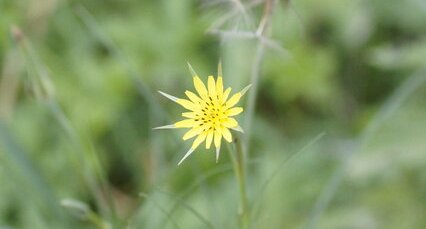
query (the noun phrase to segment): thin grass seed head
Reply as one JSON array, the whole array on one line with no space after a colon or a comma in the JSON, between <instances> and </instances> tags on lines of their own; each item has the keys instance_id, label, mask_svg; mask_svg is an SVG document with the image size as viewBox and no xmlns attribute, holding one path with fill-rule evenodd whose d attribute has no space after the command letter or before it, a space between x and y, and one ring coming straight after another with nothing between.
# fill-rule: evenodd
<instances>
[{"instance_id":1,"label":"thin grass seed head","mask_svg":"<svg viewBox=\"0 0 426 229\"><path fill-rule=\"evenodd\" d=\"M228 142L232 142L232 134L229 129L243 132L237 121L233 117L243 112L243 107L234 107L243 95L247 92L251 85L248 86L241 91L230 96L231 90L230 86L224 90L223 83L221 62L218 66L218 75L215 81L214 76L209 76L207 82L207 87L202 81L188 62L189 69L193 77L194 86L197 94L187 90L185 94L189 99L181 99L163 92L159 91L162 95L184 107L189 111L181 113L185 119L172 124L155 128L153 129L189 128L183 137L184 141L195 137L191 147L178 164L179 165L201 144L205 142L206 149L210 149L213 143L216 150L216 162L218 161L221 145L222 137Z\"/></svg>"}]
</instances>

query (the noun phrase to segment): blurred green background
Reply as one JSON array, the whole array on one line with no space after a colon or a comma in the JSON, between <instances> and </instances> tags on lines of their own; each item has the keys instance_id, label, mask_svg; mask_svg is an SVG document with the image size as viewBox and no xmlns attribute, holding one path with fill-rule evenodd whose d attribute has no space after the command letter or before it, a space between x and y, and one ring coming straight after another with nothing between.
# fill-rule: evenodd
<instances>
[{"instance_id":1,"label":"blurred green background","mask_svg":"<svg viewBox=\"0 0 426 229\"><path fill-rule=\"evenodd\" d=\"M155 92L161 90L182 98L185 90L193 88L186 62L190 62L203 79L215 74L219 58L223 63L225 84L237 91L253 81L259 80L240 104L250 106L247 98L257 96L254 110L247 109L238 119L243 127L248 129L247 185L250 207L250 228L426 228L426 3L422 0L276 0L267 16L268 22L262 40L253 36L265 14L264 7L274 1L180 0L139 1L135 0L0 0L0 228L238 228L239 192L226 146L217 165L213 150L199 149L180 166L176 165L191 143L181 141L183 130L153 131L153 127L179 121L182 109Z\"/></svg>"}]
</instances>

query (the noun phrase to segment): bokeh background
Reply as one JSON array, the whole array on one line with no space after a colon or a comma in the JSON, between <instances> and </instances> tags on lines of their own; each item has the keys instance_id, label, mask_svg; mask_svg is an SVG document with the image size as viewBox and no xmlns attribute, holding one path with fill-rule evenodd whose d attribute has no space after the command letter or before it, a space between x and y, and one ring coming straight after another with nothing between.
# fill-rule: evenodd
<instances>
[{"instance_id":1,"label":"bokeh background","mask_svg":"<svg viewBox=\"0 0 426 229\"><path fill-rule=\"evenodd\" d=\"M153 131L153 127L169 124L180 119L181 108L155 92L159 90L181 97L184 91L193 88L186 62L190 62L203 79L216 74L219 58L223 63L225 84L237 91L252 82L254 86L240 103L247 110L238 119L247 132L243 137L247 142L247 185L251 214L249 228L426 228L426 3L422 0L281 0L273 1L205 0L142 0L0 0L0 228L238 228L239 193L230 158L225 147L217 164L213 150L199 149L180 166L176 165L191 143L181 141L183 130Z\"/></svg>"}]
</instances>

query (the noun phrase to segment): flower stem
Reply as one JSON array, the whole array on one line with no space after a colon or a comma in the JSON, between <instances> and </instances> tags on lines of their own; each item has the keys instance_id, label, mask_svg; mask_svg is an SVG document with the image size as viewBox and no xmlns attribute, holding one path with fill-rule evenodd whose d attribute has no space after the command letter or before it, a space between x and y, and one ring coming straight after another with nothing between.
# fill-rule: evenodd
<instances>
[{"instance_id":1,"label":"flower stem","mask_svg":"<svg viewBox=\"0 0 426 229\"><path fill-rule=\"evenodd\" d=\"M248 200L246 188L246 180L245 165L244 156L240 139L237 137L234 138L234 144L227 144L229 153L232 161L235 175L239 186L240 204L238 211L239 218L240 228L244 229L248 227L249 223L249 215L250 217L249 211Z\"/></svg>"}]
</instances>

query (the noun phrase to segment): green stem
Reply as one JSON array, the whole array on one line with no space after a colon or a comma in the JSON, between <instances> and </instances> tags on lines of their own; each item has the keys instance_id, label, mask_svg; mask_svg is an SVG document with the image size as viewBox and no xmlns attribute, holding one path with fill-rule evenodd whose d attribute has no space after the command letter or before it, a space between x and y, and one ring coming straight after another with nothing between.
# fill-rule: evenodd
<instances>
[{"instance_id":1,"label":"green stem","mask_svg":"<svg viewBox=\"0 0 426 229\"><path fill-rule=\"evenodd\" d=\"M240 200L240 205L238 211L239 218L240 222L240 227L243 229L247 228L249 224L249 216L250 216L249 212L248 199L246 189L246 180L245 165L244 156L242 148L241 141L236 137L233 145L227 143L229 153L232 161L235 175L239 186Z\"/></svg>"}]
</instances>

